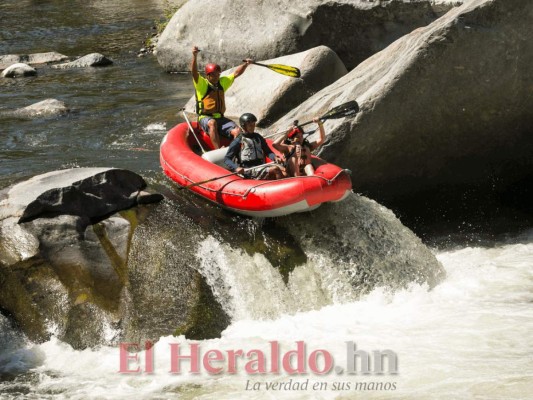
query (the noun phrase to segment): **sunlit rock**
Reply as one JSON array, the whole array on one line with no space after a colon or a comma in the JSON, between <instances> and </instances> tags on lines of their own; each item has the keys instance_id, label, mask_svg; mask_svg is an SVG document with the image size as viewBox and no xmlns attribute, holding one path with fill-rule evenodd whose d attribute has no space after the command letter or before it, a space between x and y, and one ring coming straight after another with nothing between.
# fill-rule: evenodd
<instances>
[{"instance_id":1,"label":"sunlit rock","mask_svg":"<svg viewBox=\"0 0 533 400\"><path fill-rule=\"evenodd\" d=\"M229 66L237 65L244 58L269 59L307 50L320 45L325 45L337 53L349 70L371 55L379 51L398 38L421 26L429 24L446 10L458 3L442 4L437 8L429 1L347 1L337 0L325 2L320 0L294 1L284 0L265 0L252 3L244 0L222 0L217 2L217 12L205 12L213 6L210 0L200 0L186 2L175 14L159 39L156 50L158 61L166 71L188 71L193 44L215 53L210 59ZM203 21L200 25L191 21Z\"/></svg>"},{"instance_id":2,"label":"sunlit rock","mask_svg":"<svg viewBox=\"0 0 533 400\"><path fill-rule=\"evenodd\" d=\"M358 100L362 109L356 118L326 121L325 128L329 139L319 152L326 160L353 170L352 180L356 190L409 216L412 222L423 213L426 221L444 219L448 214L459 213L471 219L476 212L484 220L488 213L498 214L502 209L515 208L530 212L533 201L532 178L533 174L531 128L533 124L533 99L531 82L533 78L533 31L531 27L532 2L528 0L472 0L452 10L428 26L415 30L363 62L339 80L308 99L276 123L274 129L287 127L295 119L324 112L348 100Z\"/></svg>"},{"instance_id":3,"label":"sunlit rock","mask_svg":"<svg viewBox=\"0 0 533 400\"><path fill-rule=\"evenodd\" d=\"M329 260L334 269L354 288L357 294L364 294L377 287L384 287L388 289L406 288L410 283L425 284L432 288L445 277L444 269L432 253L412 231L405 227L391 211L372 200L358 194L353 194L341 202L328 204L308 214L297 214L279 219L278 223L287 229L309 257L322 257Z\"/></svg>"},{"instance_id":4,"label":"sunlit rock","mask_svg":"<svg viewBox=\"0 0 533 400\"><path fill-rule=\"evenodd\" d=\"M71 68L101 67L112 65L113 61L103 55L99 53L92 53L71 62L55 65L52 68L64 69Z\"/></svg>"},{"instance_id":5,"label":"sunlit rock","mask_svg":"<svg viewBox=\"0 0 533 400\"><path fill-rule=\"evenodd\" d=\"M10 66L3 70L1 76L5 78L15 78L22 77L33 76L37 75L37 71L32 67L24 63L17 63Z\"/></svg>"},{"instance_id":6,"label":"sunlit rock","mask_svg":"<svg viewBox=\"0 0 533 400\"><path fill-rule=\"evenodd\" d=\"M29 65L42 64L48 64L56 62L64 61L68 59L68 57L62 54L55 52L46 52L44 53L23 54L9 55L0 55L0 70L4 69L15 63L24 63Z\"/></svg>"},{"instance_id":7,"label":"sunlit rock","mask_svg":"<svg viewBox=\"0 0 533 400\"><path fill-rule=\"evenodd\" d=\"M54 99L47 99L31 105L17 110L11 111L5 111L1 114L21 118L26 118L30 119L35 118L40 118L55 117L65 115L69 113L70 109L66 106L64 102Z\"/></svg>"},{"instance_id":8,"label":"sunlit rock","mask_svg":"<svg viewBox=\"0 0 533 400\"><path fill-rule=\"evenodd\" d=\"M162 196L145 192L146 184L142 177L130 171L106 168L80 168L52 172L35 177L0 191L0 309L9 314L30 340L43 341L54 335L78 349L117 339L122 312L121 299L124 288L128 281L127 265L131 239L138 220L136 204L161 200Z\"/></svg>"}]
</instances>

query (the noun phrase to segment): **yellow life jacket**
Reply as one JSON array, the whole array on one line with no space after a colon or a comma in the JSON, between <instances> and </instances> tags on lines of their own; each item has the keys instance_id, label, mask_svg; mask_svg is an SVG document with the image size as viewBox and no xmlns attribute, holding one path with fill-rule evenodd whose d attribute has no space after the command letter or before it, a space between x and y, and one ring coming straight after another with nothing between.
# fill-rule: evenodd
<instances>
[{"instance_id":1,"label":"yellow life jacket","mask_svg":"<svg viewBox=\"0 0 533 400\"><path fill-rule=\"evenodd\" d=\"M196 109L198 115L211 115L209 116L219 113L222 117L226 108L225 104L225 100L224 89L219 81L215 86L209 84L206 92L202 98L197 100L197 111Z\"/></svg>"}]
</instances>

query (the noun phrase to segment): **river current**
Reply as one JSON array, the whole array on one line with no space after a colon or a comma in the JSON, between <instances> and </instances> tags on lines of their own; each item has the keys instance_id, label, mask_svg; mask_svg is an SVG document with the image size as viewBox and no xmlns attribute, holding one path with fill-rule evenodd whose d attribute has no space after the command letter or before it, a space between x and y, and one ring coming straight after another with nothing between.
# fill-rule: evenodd
<instances>
[{"instance_id":1,"label":"river current","mask_svg":"<svg viewBox=\"0 0 533 400\"><path fill-rule=\"evenodd\" d=\"M132 354L110 345L78 351L54 338L39 345L25 340L0 314L0 399L117 399L136 398L159 399L357 399L530 399L533 382L533 268L533 231L474 245L459 240L433 251L446 270L447 278L433 289L417 284L391 294L386 288L377 288L360 298L347 287L336 287L309 297L311 271L332 269L331 260L310 255L306 265L299 269L298 287L287 287L265 258L232 249L218 238L207 235L196 253L203 269L219 268L219 276L232 291L216 293L233 320L220 339L193 341L180 337L161 337L151 350ZM0 79L0 109L17 109L51 97L63 101L75 111L67 117L35 120L0 118L0 188L39 173L75 166L108 166L132 169L154 185L172 193L172 187L164 178L159 165L158 148L165 131L179 121L178 110L191 95L190 76L164 74L153 57L137 57L137 52L165 7L162 1L132 0L99 1L61 0L54 1L4 0L0 4L0 54L24 54L52 51L75 57L98 51L115 61L112 67L86 70L57 70L41 66L36 77L13 80ZM198 373L191 373L192 362L185 358L178 374L171 361L177 344L185 356L197 345L202 355L210 350L219 351L225 360L207 363L223 369L220 374L210 373L201 359ZM306 352L302 358L304 373L289 375L280 360L280 373L272 372L272 342L278 346L280 357L304 344ZM246 370L246 356L238 360L235 373L229 373L228 352L241 350L265 354L265 374L253 374ZM396 366L387 359L381 374L372 355L375 350L395 356ZM330 354L335 365L328 374L319 373L325 368L325 356L313 364L313 351ZM355 374L349 374L350 345L359 349ZM371 359L368 374L361 374L365 352ZM248 366L257 371L261 365Z\"/></svg>"}]
</instances>

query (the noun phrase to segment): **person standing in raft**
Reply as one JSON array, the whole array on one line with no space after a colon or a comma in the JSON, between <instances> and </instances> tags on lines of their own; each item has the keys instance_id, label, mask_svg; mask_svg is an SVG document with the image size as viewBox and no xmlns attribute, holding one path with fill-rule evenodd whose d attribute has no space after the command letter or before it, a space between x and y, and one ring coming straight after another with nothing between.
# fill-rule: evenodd
<instances>
[{"instance_id":1,"label":"person standing in raft","mask_svg":"<svg viewBox=\"0 0 533 400\"><path fill-rule=\"evenodd\" d=\"M245 171L248 168L261 165L266 163L266 157L272 160L280 161L275 155L268 145L264 138L260 134L255 132L255 127L257 119L252 113L245 113L240 117L239 122L243 132L231 142L225 157L224 162L231 171L243 175L247 178L266 180L279 179L285 177L279 165L267 165Z\"/></svg>"},{"instance_id":2,"label":"person standing in raft","mask_svg":"<svg viewBox=\"0 0 533 400\"><path fill-rule=\"evenodd\" d=\"M198 73L197 61L198 47L194 46L192 50L193 55L191 65L191 69L195 91L196 105L196 111L198 115L198 121L203 130L210 135L212 144L216 150L220 147L220 135L225 137L231 139L239 134L239 129L234 122L229 119L224 117L225 107L225 93L233 83L235 78L243 74L249 64L254 62L250 59L246 59L243 64L237 67L233 73L229 75L220 77L221 68L218 64L210 63L205 66L206 79Z\"/></svg>"},{"instance_id":3,"label":"person standing in raft","mask_svg":"<svg viewBox=\"0 0 533 400\"><path fill-rule=\"evenodd\" d=\"M275 140L272 144L275 149L285 155L287 168L290 176L301 176L305 175L309 176L314 175L315 170L311 162L311 152L315 150L325 142L325 132L322 121L316 116L313 120L319 127L320 136L318 141L310 142L303 138L304 133L301 127L295 126L290 129L283 135Z\"/></svg>"}]
</instances>

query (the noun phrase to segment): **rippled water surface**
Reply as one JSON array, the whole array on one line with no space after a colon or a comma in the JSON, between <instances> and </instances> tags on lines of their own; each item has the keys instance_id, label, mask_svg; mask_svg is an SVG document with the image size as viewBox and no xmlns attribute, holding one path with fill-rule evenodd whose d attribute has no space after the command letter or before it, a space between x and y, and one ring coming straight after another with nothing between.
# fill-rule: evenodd
<instances>
[{"instance_id":1,"label":"rippled water surface","mask_svg":"<svg viewBox=\"0 0 533 400\"><path fill-rule=\"evenodd\" d=\"M137 53L153 30L154 21L162 16L164 6L161 1L0 1L0 54L26 54L53 51L72 57L98 52L112 59L114 63L111 67L61 70L37 66L38 76L16 79L0 79L0 110L12 110L30 105L48 98L62 100L73 112L65 117L30 120L0 117L0 188L28 176L56 169L77 166L110 166L130 169L148 178L161 179L158 156L158 146L166 130L178 122L178 110L190 96L192 90L189 75L171 75L164 73L153 57L137 58Z\"/></svg>"},{"instance_id":2,"label":"rippled water surface","mask_svg":"<svg viewBox=\"0 0 533 400\"><path fill-rule=\"evenodd\" d=\"M217 275L226 289L217 292L234 319L220 339L200 341L203 350L268 349L269 341L278 341L285 350L294 349L296 341L305 341L311 349L321 348L330 351L342 366L346 363L346 341L355 341L362 350L390 349L399 355L399 375L297 375L297 381L325 382L327 390L286 390L275 392L247 390L249 382L288 382L292 377L286 374L254 376L244 374L242 364L238 374L170 374L169 344L178 342L186 346L193 342L181 337L162 337L155 345L155 374L119 374L119 348L106 346L78 351L54 338L40 345L23 340L4 315L0 314L0 399L15 399L255 399L293 398L304 399L530 399L533 386L533 311L533 233L508 243L435 252L447 271L447 278L432 290L418 284L393 294L380 287L361 298L338 284L338 279L327 272L334 268L330 260L307 255L308 259L297 271L297 287L287 287L266 257L252 256L208 235L195 256L207 267L218 266ZM177 111L193 93L189 75L170 75L163 72L153 57L137 58L137 53L152 30L153 21L163 14L163 1L135 0L0 0L0 54L22 54L56 51L72 57L99 52L115 61L111 67L67 70L38 67L37 77L18 79L0 79L0 110L14 110L51 97L63 101L74 111L66 117L30 120L0 117L0 188L35 174L73 166L108 166L126 168L138 172L154 184L166 182L159 165L159 144L167 129L179 122ZM192 206L194 220L208 233L213 222L204 215L210 207L199 201ZM390 382L389 390L356 390L356 383ZM330 278L338 296L310 289ZM298 312L309 295L318 302ZM229 232L236 227L223 216ZM140 352L140 363L147 354Z\"/></svg>"}]
</instances>

